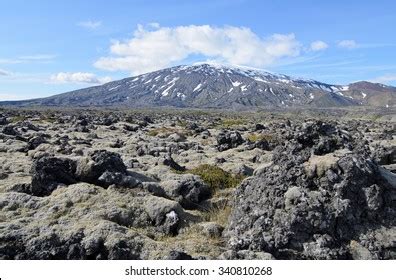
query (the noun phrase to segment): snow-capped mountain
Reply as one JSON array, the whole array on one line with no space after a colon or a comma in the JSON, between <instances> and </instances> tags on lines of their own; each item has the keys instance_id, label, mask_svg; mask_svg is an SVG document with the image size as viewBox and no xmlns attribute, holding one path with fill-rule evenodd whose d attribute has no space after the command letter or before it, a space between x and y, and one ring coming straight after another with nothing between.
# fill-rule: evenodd
<instances>
[{"instance_id":1,"label":"snow-capped mountain","mask_svg":"<svg viewBox=\"0 0 396 280\"><path fill-rule=\"evenodd\" d=\"M394 106L396 98L396 88L365 82L352 84L348 86L332 85L312 80L301 79L288 76L275 74L258 69L204 63L187 66L178 66L112 82L99 86L87 88L45 98L25 101L11 102L4 102L0 104L52 106L109 106L132 107L156 107L160 106L202 108L209 108L242 109L252 107L278 107L282 108L306 106L313 107L333 107L355 105L371 105L370 101L376 99L375 106ZM384 103L375 93L386 93L388 97Z\"/></svg>"}]
</instances>

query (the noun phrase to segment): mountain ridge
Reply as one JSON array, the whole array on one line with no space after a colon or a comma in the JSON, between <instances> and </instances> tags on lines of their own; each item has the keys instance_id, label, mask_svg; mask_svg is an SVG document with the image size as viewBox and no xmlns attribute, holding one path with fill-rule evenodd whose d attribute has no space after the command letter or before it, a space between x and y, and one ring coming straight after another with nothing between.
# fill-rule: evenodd
<instances>
[{"instance_id":1,"label":"mountain ridge","mask_svg":"<svg viewBox=\"0 0 396 280\"><path fill-rule=\"evenodd\" d=\"M320 82L315 80L299 78L269 72L264 70L241 66L233 66L209 63L201 63L190 65L181 65L107 83L102 85L80 89L48 97L29 100L0 102L0 105L23 106L29 106L104 107L128 107L132 108L143 107L211 108L234 109L241 109L261 107L265 108L318 107L332 107L355 106L363 105L381 107L394 107L396 103L396 88L380 84L363 81L352 83L348 85L334 85Z\"/></svg>"}]
</instances>

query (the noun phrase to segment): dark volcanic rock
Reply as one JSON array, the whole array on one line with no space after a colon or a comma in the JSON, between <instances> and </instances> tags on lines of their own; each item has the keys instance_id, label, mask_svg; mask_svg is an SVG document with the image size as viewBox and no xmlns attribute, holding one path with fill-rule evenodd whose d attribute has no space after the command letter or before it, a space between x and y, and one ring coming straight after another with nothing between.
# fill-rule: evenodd
<instances>
[{"instance_id":1,"label":"dark volcanic rock","mask_svg":"<svg viewBox=\"0 0 396 280\"><path fill-rule=\"evenodd\" d=\"M166 259L169 260L194 260L194 258L186 253L181 251L174 251L174 250L170 252Z\"/></svg>"},{"instance_id":2,"label":"dark volcanic rock","mask_svg":"<svg viewBox=\"0 0 396 280\"><path fill-rule=\"evenodd\" d=\"M136 187L141 182L133 177L128 175L126 168L119 154L114 153L103 150L99 150L91 153L89 158L84 158L77 162L71 159L51 157L44 156L35 160L31 168L32 178L31 188L27 191L27 188L16 187L16 191L23 191L38 196L44 196L49 195L60 185L69 185L78 182L86 182L95 184L104 187L112 185L123 187Z\"/></svg>"},{"instance_id":3,"label":"dark volcanic rock","mask_svg":"<svg viewBox=\"0 0 396 280\"><path fill-rule=\"evenodd\" d=\"M306 126L306 136L301 133L294 139L275 149L273 163L255 176L244 181L236 190L233 212L227 234L230 238L229 245L234 251L248 250L252 252L268 252L280 259L309 259L394 258L396 254L394 243L379 235L374 232L382 227L389 228L389 234L395 238L396 189L389 182L395 178L385 179L374 162L364 157L362 153L344 151L338 155L331 153L338 148L345 148L349 143L342 143L342 137L338 136L336 128L322 123ZM331 144L321 144L331 138Z\"/></svg>"},{"instance_id":4,"label":"dark volcanic rock","mask_svg":"<svg viewBox=\"0 0 396 280\"><path fill-rule=\"evenodd\" d=\"M374 153L374 158L378 164L383 165L395 164L396 162L396 147L390 147L388 148L382 147L377 149L376 149Z\"/></svg>"},{"instance_id":5,"label":"dark volcanic rock","mask_svg":"<svg viewBox=\"0 0 396 280\"><path fill-rule=\"evenodd\" d=\"M7 118L0 116L0 125L4 125L8 124Z\"/></svg>"},{"instance_id":6,"label":"dark volcanic rock","mask_svg":"<svg viewBox=\"0 0 396 280\"><path fill-rule=\"evenodd\" d=\"M174 160L171 156L172 155L166 155L163 161L163 164L170 167L175 170L178 171L184 171L187 169L183 166L181 166L176 162Z\"/></svg>"},{"instance_id":7,"label":"dark volcanic rock","mask_svg":"<svg viewBox=\"0 0 396 280\"><path fill-rule=\"evenodd\" d=\"M120 187L128 187L132 188L139 185L140 181L127 173L127 169L120 155L116 153L103 150L98 150L93 152L86 158L81 159L78 163L76 173L80 181L91 183L107 188L111 185L114 185Z\"/></svg>"},{"instance_id":8,"label":"dark volcanic rock","mask_svg":"<svg viewBox=\"0 0 396 280\"><path fill-rule=\"evenodd\" d=\"M265 126L259 123L258 123L254 125L256 126L255 127L254 130L257 131L265 129Z\"/></svg>"},{"instance_id":9,"label":"dark volcanic rock","mask_svg":"<svg viewBox=\"0 0 396 280\"><path fill-rule=\"evenodd\" d=\"M129 176L119 172L112 172L106 171L98 178L97 183L101 186L107 187L111 185L114 185L122 187L130 187L132 188L138 186L141 182L135 178L131 176Z\"/></svg>"},{"instance_id":10,"label":"dark volcanic rock","mask_svg":"<svg viewBox=\"0 0 396 280\"><path fill-rule=\"evenodd\" d=\"M162 182L161 185L164 189L167 195L171 198L179 202L184 208L189 209L194 209L199 208L199 203L204 200L210 197L211 193L210 189L198 176L194 175L186 174L175 178L174 180L170 180Z\"/></svg>"},{"instance_id":11,"label":"dark volcanic rock","mask_svg":"<svg viewBox=\"0 0 396 280\"><path fill-rule=\"evenodd\" d=\"M240 133L236 131L225 131L227 132L222 132L218 135L216 139L217 141L217 147L219 151L224 151L229 149L234 148L242 144L244 141Z\"/></svg>"},{"instance_id":12,"label":"dark volcanic rock","mask_svg":"<svg viewBox=\"0 0 396 280\"><path fill-rule=\"evenodd\" d=\"M28 142L26 146L22 151L27 152L27 151L36 149L38 146L44 143L47 143L46 137L42 135L38 135L38 136L31 137L28 141Z\"/></svg>"},{"instance_id":13,"label":"dark volcanic rock","mask_svg":"<svg viewBox=\"0 0 396 280\"><path fill-rule=\"evenodd\" d=\"M119 154L111 152L104 150L98 150L91 153L88 158L85 158L80 161L77 168L77 174L81 181L92 183L97 183L99 178L103 173L108 172L117 172L125 175L127 169Z\"/></svg>"},{"instance_id":14,"label":"dark volcanic rock","mask_svg":"<svg viewBox=\"0 0 396 280\"><path fill-rule=\"evenodd\" d=\"M7 135L13 136L17 136L21 134L16 130L16 129L14 125L7 125L2 128L2 133L3 133Z\"/></svg>"},{"instance_id":15,"label":"dark volcanic rock","mask_svg":"<svg viewBox=\"0 0 396 280\"><path fill-rule=\"evenodd\" d=\"M33 162L31 170L32 177L31 190L31 194L37 196L45 196L51 194L53 190L57 188L61 184L69 185L77 182L77 179L75 175L76 167L76 162L70 159L65 158L47 157L41 157Z\"/></svg>"}]
</instances>

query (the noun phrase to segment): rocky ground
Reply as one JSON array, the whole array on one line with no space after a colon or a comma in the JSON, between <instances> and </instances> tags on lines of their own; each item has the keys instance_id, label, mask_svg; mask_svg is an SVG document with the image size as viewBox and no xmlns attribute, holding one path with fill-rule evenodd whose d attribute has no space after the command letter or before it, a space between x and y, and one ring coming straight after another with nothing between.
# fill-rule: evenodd
<instances>
[{"instance_id":1,"label":"rocky ground","mask_svg":"<svg viewBox=\"0 0 396 280\"><path fill-rule=\"evenodd\" d=\"M380 119L377 114L364 118L352 118L331 114L237 113L186 111L167 112L72 110L4 110L0 111L0 259L396 259L396 145L394 116Z\"/></svg>"}]
</instances>

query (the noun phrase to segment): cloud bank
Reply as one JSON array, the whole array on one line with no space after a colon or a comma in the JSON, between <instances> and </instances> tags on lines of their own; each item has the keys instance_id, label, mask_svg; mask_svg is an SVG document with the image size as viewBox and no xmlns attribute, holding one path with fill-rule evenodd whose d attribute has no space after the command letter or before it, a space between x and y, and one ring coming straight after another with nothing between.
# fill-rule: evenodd
<instances>
[{"instance_id":1,"label":"cloud bank","mask_svg":"<svg viewBox=\"0 0 396 280\"><path fill-rule=\"evenodd\" d=\"M111 81L112 79L109 77L97 77L94 73L78 72L73 73L67 72L61 72L59 73L51 76L51 81L55 83L80 83L99 84L103 84Z\"/></svg>"},{"instance_id":2,"label":"cloud bank","mask_svg":"<svg viewBox=\"0 0 396 280\"><path fill-rule=\"evenodd\" d=\"M110 56L101 57L93 65L100 69L114 71L121 70L130 72L134 75L152 71L171 66L186 59L191 56L202 56L207 59L214 60L219 62L257 67L264 67L272 65L283 58L294 57L300 54L302 46L296 39L294 34L274 34L266 38L261 38L249 28L229 26L223 27L215 27L208 25L195 25L172 27L161 27L157 24L151 24L146 28L139 24L131 39L123 41L114 41L110 47Z\"/></svg>"}]
</instances>

